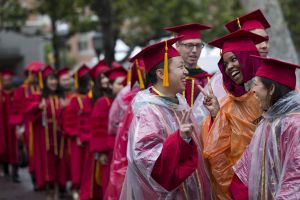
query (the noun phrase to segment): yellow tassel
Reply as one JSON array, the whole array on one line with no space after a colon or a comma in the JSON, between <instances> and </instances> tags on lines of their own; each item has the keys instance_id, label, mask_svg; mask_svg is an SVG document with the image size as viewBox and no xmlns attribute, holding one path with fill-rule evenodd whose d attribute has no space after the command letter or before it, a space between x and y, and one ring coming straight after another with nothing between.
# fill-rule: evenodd
<instances>
[{"instance_id":1,"label":"yellow tassel","mask_svg":"<svg viewBox=\"0 0 300 200\"><path fill-rule=\"evenodd\" d=\"M39 72L38 75L39 86L42 90L43 86L43 81L42 72Z\"/></svg>"},{"instance_id":2,"label":"yellow tassel","mask_svg":"<svg viewBox=\"0 0 300 200\"><path fill-rule=\"evenodd\" d=\"M88 95L88 97L92 99L93 97L93 91L91 90L89 90Z\"/></svg>"},{"instance_id":3,"label":"yellow tassel","mask_svg":"<svg viewBox=\"0 0 300 200\"><path fill-rule=\"evenodd\" d=\"M194 101L194 89L195 83L195 79L192 79L192 83L191 92L191 107L193 107Z\"/></svg>"},{"instance_id":4,"label":"yellow tassel","mask_svg":"<svg viewBox=\"0 0 300 200\"><path fill-rule=\"evenodd\" d=\"M75 89L78 89L79 85L78 80L78 74L79 73L75 72L74 77L74 85Z\"/></svg>"},{"instance_id":5,"label":"yellow tassel","mask_svg":"<svg viewBox=\"0 0 300 200\"><path fill-rule=\"evenodd\" d=\"M30 120L29 125L29 154L32 159L34 155L34 137L33 133L34 135L33 128L33 124Z\"/></svg>"},{"instance_id":6,"label":"yellow tassel","mask_svg":"<svg viewBox=\"0 0 300 200\"><path fill-rule=\"evenodd\" d=\"M240 19L238 17L237 20L237 24L239 28L240 30L241 28Z\"/></svg>"},{"instance_id":7,"label":"yellow tassel","mask_svg":"<svg viewBox=\"0 0 300 200\"><path fill-rule=\"evenodd\" d=\"M164 61L164 70L163 85L165 87L169 87L169 83L168 68L168 48L167 41L165 41L165 46Z\"/></svg>"},{"instance_id":8,"label":"yellow tassel","mask_svg":"<svg viewBox=\"0 0 300 200\"><path fill-rule=\"evenodd\" d=\"M132 67L130 66L127 73L127 85L130 85L132 80Z\"/></svg>"},{"instance_id":9,"label":"yellow tassel","mask_svg":"<svg viewBox=\"0 0 300 200\"><path fill-rule=\"evenodd\" d=\"M101 182L101 170L100 161L98 160L94 161L96 162L95 173L95 181L97 184L97 185L101 186L102 185Z\"/></svg>"},{"instance_id":10,"label":"yellow tassel","mask_svg":"<svg viewBox=\"0 0 300 200\"><path fill-rule=\"evenodd\" d=\"M140 89L144 89L145 87L145 86L142 75L138 62L138 59L135 60L136 64L137 72L139 84L140 85Z\"/></svg>"},{"instance_id":11,"label":"yellow tassel","mask_svg":"<svg viewBox=\"0 0 300 200\"><path fill-rule=\"evenodd\" d=\"M92 99L93 97L93 90L91 90L93 89L89 90L88 95L88 97ZM92 89L94 85L94 84L93 80L91 83L92 85Z\"/></svg>"}]
</instances>

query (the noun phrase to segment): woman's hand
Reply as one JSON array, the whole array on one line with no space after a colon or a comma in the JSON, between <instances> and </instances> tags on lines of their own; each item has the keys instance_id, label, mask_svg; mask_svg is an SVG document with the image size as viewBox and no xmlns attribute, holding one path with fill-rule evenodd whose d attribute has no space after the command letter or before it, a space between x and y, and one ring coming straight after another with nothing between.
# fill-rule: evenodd
<instances>
[{"instance_id":1,"label":"woman's hand","mask_svg":"<svg viewBox=\"0 0 300 200\"><path fill-rule=\"evenodd\" d=\"M210 113L212 118L215 118L217 115L220 109L220 106L217 98L213 93L213 91L210 82L208 84L208 94L199 84L198 87L204 96L203 105L207 108Z\"/></svg>"}]
</instances>

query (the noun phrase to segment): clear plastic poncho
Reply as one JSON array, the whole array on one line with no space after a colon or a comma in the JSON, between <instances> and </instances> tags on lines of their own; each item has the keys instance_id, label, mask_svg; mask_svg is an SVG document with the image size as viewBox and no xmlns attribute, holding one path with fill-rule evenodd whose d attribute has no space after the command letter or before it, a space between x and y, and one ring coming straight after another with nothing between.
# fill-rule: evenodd
<instances>
[{"instance_id":1,"label":"clear plastic poncho","mask_svg":"<svg viewBox=\"0 0 300 200\"><path fill-rule=\"evenodd\" d=\"M179 104L173 103L156 95L151 93L150 89L147 89L138 93L134 99L132 105L134 116L128 135L128 145L127 149L128 167L120 199L175 199L212 199L212 195L210 186L210 182L206 172L205 164L202 158L202 150L198 139L195 133L193 135L193 140L197 143L199 156L198 163L198 169L184 181L184 183L169 192L152 178L151 173L156 162L161 153L163 147L163 143L169 135L173 133L179 129L179 125L177 117L181 119L184 113L190 109L184 97L179 94L177 96Z\"/></svg>"},{"instance_id":2,"label":"clear plastic poncho","mask_svg":"<svg viewBox=\"0 0 300 200\"><path fill-rule=\"evenodd\" d=\"M201 127L202 124L204 119L209 115L209 112L203 104L204 96L202 93L199 93L198 97L196 98L195 103L192 109L193 114L196 120L198 127ZM227 94L223 86L223 81L222 74L218 69L218 73L217 71L210 80L210 83L214 94L217 98L219 102L224 98ZM204 89L206 91L208 91L208 85L206 85Z\"/></svg>"},{"instance_id":3,"label":"clear plastic poncho","mask_svg":"<svg viewBox=\"0 0 300 200\"><path fill-rule=\"evenodd\" d=\"M123 99L123 96L131 90L131 89L130 85L128 85L122 89L118 94L114 100L114 102L113 102L109 112L109 121L108 134L111 135L116 135L119 125L120 124L127 109L128 105Z\"/></svg>"},{"instance_id":4,"label":"clear plastic poncho","mask_svg":"<svg viewBox=\"0 0 300 200\"><path fill-rule=\"evenodd\" d=\"M267 112L263 114L263 119L258 126L251 142L241 158L234 167L234 171L239 178L248 188L249 199L300 199L300 94L294 91L292 91L276 102Z\"/></svg>"}]
</instances>

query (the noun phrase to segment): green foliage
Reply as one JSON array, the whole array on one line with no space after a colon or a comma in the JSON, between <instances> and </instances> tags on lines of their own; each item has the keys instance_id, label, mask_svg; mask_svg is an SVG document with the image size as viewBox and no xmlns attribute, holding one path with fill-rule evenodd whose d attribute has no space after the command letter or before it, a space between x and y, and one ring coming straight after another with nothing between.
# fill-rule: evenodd
<instances>
[{"instance_id":1,"label":"green foliage","mask_svg":"<svg viewBox=\"0 0 300 200\"><path fill-rule=\"evenodd\" d=\"M298 0L279 0L279 1L281 4L282 10L287 23L289 29L291 33L292 38L297 49L300 50L300 25L299 20L300 22L300 14L299 10L300 6L300 1Z\"/></svg>"},{"instance_id":2,"label":"green foliage","mask_svg":"<svg viewBox=\"0 0 300 200\"><path fill-rule=\"evenodd\" d=\"M18 0L1 0L0 3L0 30L9 30L20 31L20 29L25 23L27 16L27 10L23 8L20 4Z\"/></svg>"}]
</instances>

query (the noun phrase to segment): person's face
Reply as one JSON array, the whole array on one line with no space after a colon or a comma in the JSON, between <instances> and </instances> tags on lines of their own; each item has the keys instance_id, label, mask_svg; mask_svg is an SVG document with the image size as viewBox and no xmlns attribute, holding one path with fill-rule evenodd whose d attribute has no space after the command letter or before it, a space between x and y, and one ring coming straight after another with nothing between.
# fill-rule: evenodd
<instances>
[{"instance_id":1,"label":"person's face","mask_svg":"<svg viewBox=\"0 0 300 200\"><path fill-rule=\"evenodd\" d=\"M178 93L182 93L185 89L186 81L185 79L188 74L188 72L186 68L185 67L182 57L178 56L179 57L174 57L170 59L171 62L169 66L169 87L175 94Z\"/></svg>"},{"instance_id":2,"label":"person's face","mask_svg":"<svg viewBox=\"0 0 300 200\"><path fill-rule=\"evenodd\" d=\"M176 43L176 47L182 57L182 58L185 63L186 67L191 68L195 68L197 65L198 60L200 56L202 49L204 46L201 39L190 39L186 40L180 41Z\"/></svg>"},{"instance_id":3,"label":"person's face","mask_svg":"<svg viewBox=\"0 0 300 200\"><path fill-rule=\"evenodd\" d=\"M123 87L123 82L125 79L125 77L120 77L116 78L111 86L112 90L112 94L115 96L122 90L124 86Z\"/></svg>"},{"instance_id":4,"label":"person's face","mask_svg":"<svg viewBox=\"0 0 300 200\"><path fill-rule=\"evenodd\" d=\"M241 71L240 65L237 58L234 53L230 52L225 52L222 57L223 59L223 63L225 68L225 72L228 77L237 84L239 85L243 83L243 75Z\"/></svg>"},{"instance_id":5,"label":"person's face","mask_svg":"<svg viewBox=\"0 0 300 200\"><path fill-rule=\"evenodd\" d=\"M254 79L252 87L252 92L253 90L256 96L260 102L260 106L263 111L267 111L270 106L271 99L271 95L272 91L268 90L264 85L259 77L256 76ZM270 89L273 90L274 88Z\"/></svg>"},{"instance_id":6,"label":"person's face","mask_svg":"<svg viewBox=\"0 0 300 200\"><path fill-rule=\"evenodd\" d=\"M254 29L249 32L251 32L261 36L267 38L267 40L263 42L256 45L256 47L261 57L267 57L269 52L269 37L267 33L264 29Z\"/></svg>"},{"instance_id":7,"label":"person's face","mask_svg":"<svg viewBox=\"0 0 300 200\"><path fill-rule=\"evenodd\" d=\"M49 87L49 90L53 91L53 92L57 90L58 82L57 78L53 76L52 77L51 75L47 77L47 84L46 82L48 89Z\"/></svg>"},{"instance_id":8,"label":"person's face","mask_svg":"<svg viewBox=\"0 0 300 200\"><path fill-rule=\"evenodd\" d=\"M100 83L102 88L108 88L109 84L109 80L104 74L100 74L101 78L100 79Z\"/></svg>"},{"instance_id":9,"label":"person's face","mask_svg":"<svg viewBox=\"0 0 300 200\"><path fill-rule=\"evenodd\" d=\"M7 89L11 89L13 86L12 76L10 75L3 75L2 79L3 83L3 88L9 90Z\"/></svg>"},{"instance_id":10,"label":"person's face","mask_svg":"<svg viewBox=\"0 0 300 200\"><path fill-rule=\"evenodd\" d=\"M37 74L31 74L29 80L29 84L34 85L38 84L38 78Z\"/></svg>"},{"instance_id":11,"label":"person's face","mask_svg":"<svg viewBox=\"0 0 300 200\"><path fill-rule=\"evenodd\" d=\"M71 78L69 74L65 74L59 77L59 82L60 86L64 89L62 90L69 91L71 88Z\"/></svg>"}]
</instances>

